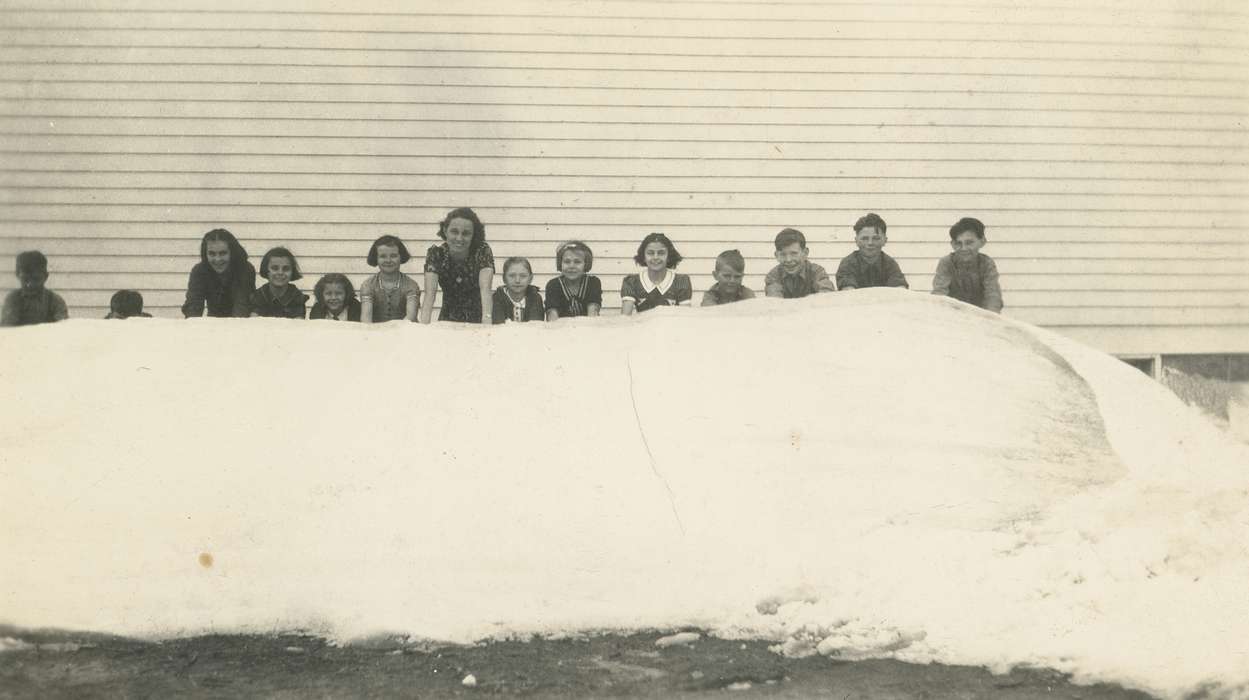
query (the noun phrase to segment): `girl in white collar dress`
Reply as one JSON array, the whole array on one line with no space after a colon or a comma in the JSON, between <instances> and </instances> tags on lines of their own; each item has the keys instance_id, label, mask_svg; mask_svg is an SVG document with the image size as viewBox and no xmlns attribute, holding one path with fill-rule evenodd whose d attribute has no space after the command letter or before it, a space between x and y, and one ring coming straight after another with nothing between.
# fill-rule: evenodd
<instances>
[{"instance_id":1,"label":"girl in white collar dress","mask_svg":"<svg viewBox=\"0 0 1249 700\"><path fill-rule=\"evenodd\" d=\"M622 314L627 315L648 310L657 306L690 306L692 298L692 285L687 275L674 272L682 258L670 239L662 233L651 233L642 240L634 259L637 264L646 268L644 272L626 276L621 286Z\"/></svg>"}]
</instances>

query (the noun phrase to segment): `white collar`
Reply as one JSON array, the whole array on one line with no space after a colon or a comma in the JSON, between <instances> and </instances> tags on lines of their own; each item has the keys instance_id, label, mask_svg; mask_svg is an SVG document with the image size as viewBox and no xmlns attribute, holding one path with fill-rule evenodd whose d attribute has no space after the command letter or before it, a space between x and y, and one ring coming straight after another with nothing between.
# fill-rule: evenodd
<instances>
[{"instance_id":1,"label":"white collar","mask_svg":"<svg viewBox=\"0 0 1249 700\"><path fill-rule=\"evenodd\" d=\"M639 274L639 279L644 292L648 294L655 289L658 288L661 294L666 294L670 288L675 279L675 275L672 268L666 269L664 278L658 283L651 282L648 269Z\"/></svg>"}]
</instances>

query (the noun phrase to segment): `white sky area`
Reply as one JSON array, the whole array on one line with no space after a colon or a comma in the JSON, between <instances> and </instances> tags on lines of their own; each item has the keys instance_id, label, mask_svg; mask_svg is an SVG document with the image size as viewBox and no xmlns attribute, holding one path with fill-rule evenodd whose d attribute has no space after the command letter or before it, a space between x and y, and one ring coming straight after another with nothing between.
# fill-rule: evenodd
<instances>
[{"instance_id":1,"label":"white sky area","mask_svg":"<svg viewBox=\"0 0 1249 700\"><path fill-rule=\"evenodd\" d=\"M713 309L660 309L639 316L481 327L395 323L377 326L253 319L74 321L5 331L0 346L0 385L9 401L0 432L0 623L158 637L215 632L311 630L346 640L382 633L464 642L487 637L699 626L725 637L775 639L777 652L986 665L1037 664L1174 697L1204 685L1227 696L1249 692L1249 453L1148 377L1108 356L1041 330L942 298L896 290L866 290L792 301L761 299Z\"/></svg>"}]
</instances>

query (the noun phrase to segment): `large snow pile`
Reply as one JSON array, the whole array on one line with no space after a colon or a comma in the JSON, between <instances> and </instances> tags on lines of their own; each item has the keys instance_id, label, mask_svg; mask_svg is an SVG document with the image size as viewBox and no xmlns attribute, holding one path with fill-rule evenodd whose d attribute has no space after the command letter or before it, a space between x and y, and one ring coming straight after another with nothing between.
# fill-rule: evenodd
<instances>
[{"instance_id":1,"label":"large snow pile","mask_svg":"<svg viewBox=\"0 0 1249 700\"><path fill-rule=\"evenodd\" d=\"M722 309L656 310L642 316L490 328L393 324L379 327L271 320L79 321L3 332L1 382L8 405L0 430L0 622L158 636L218 631L320 630L345 638L384 632L462 641L504 635L695 625L729 637L774 638L778 652L990 665L1038 664L1173 696L1205 686L1224 693L1249 692L1249 462L1246 452L1138 371L1077 344L946 299L892 290L871 290L790 302L761 299Z\"/></svg>"}]
</instances>

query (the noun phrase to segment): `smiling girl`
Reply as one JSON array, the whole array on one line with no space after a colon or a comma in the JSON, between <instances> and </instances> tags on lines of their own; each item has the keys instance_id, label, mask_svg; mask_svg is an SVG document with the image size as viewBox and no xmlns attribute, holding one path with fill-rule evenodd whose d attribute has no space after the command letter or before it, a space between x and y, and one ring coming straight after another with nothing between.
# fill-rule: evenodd
<instances>
[{"instance_id":1,"label":"smiling girl","mask_svg":"<svg viewBox=\"0 0 1249 700\"><path fill-rule=\"evenodd\" d=\"M575 240L561 244L556 250L556 266L561 275L549 281L546 286L546 315L549 322L565 317L588 316L599 316L602 302L602 289L600 280L595 276L588 274L593 267L593 252L585 243Z\"/></svg>"},{"instance_id":2,"label":"smiling girl","mask_svg":"<svg viewBox=\"0 0 1249 700\"><path fill-rule=\"evenodd\" d=\"M627 315L648 310L657 306L689 306L692 298L692 286L688 276L674 271L682 258L670 239L664 233L651 233L642 240L634 259L637 264L646 268L641 274L633 274L626 276L621 286L622 314Z\"/></svg>"},{"instance_id":3,"label":"smiling girl","mask_svg":"<svg viewBox=\"0 0 1249 700\"><path fill-rule=\"evenodd\" d=\"M437 290L441 286L444 296L439 316L440 321L492 324L492 283L494 271L494 259L492 251L485 241L485 226L471 208L457 208L448 213L440 224L438 234L445 242L428 248L425 268L426 294L420 309L420 322L430 323Z\"/></svg>"},{"instance_id":4,"label":"smiling girl","mask_svg":"<svg viewBox=\"0 0 1249 700\"><path fill-rule=\"evenodd\" d=\"M383 235L372 243L366 260L369 265L378 268L379 272L363 282L360 288L361 320L366 323L378 323L400 319L415 321L420 298L420 286L410 277L400 271L400 266L410 260L410 255L402 241L393 235Z\"/></svg>"},{"instance_id":5,"label":"smiling girl","mask_svg":"<svg viewBox=\"0 0 1249 700\"><path fill-rule=\"evenodd\" d=\"M251 295L251 317L305 318L308 297L297 289L292 283L302 277L295 257L286 247L276 247L269 250L262 259L260 274L269 281Z\"/></svg>"},{"instance_id":6,"label":"smiling girl","mask_svg":"<svg viewBox=\"0 0 1249 700\"><path fill-rule=\"evenodd\" d=\"M361 304L356 297L355 291L348 277L338 273L330 273L323 276L314 287L315 302L308 319L359 322L361 318Z\"/></svg>"},{"instance_id":7,"label":"smiling girl","mask_svg":"<svg viewBox=\"0 0 1249 700\"><path fill-rule=\"evenodd\" d=\"M250 297L255 289L256 270L248 261L248 255L232 233L224 229L213 229L202 237L200 249L201 261L193 267L189 278L182 312L186 318L203 316L206 307L209 317L248 317L250 312Z\"/></svg>"}]
</instances>

